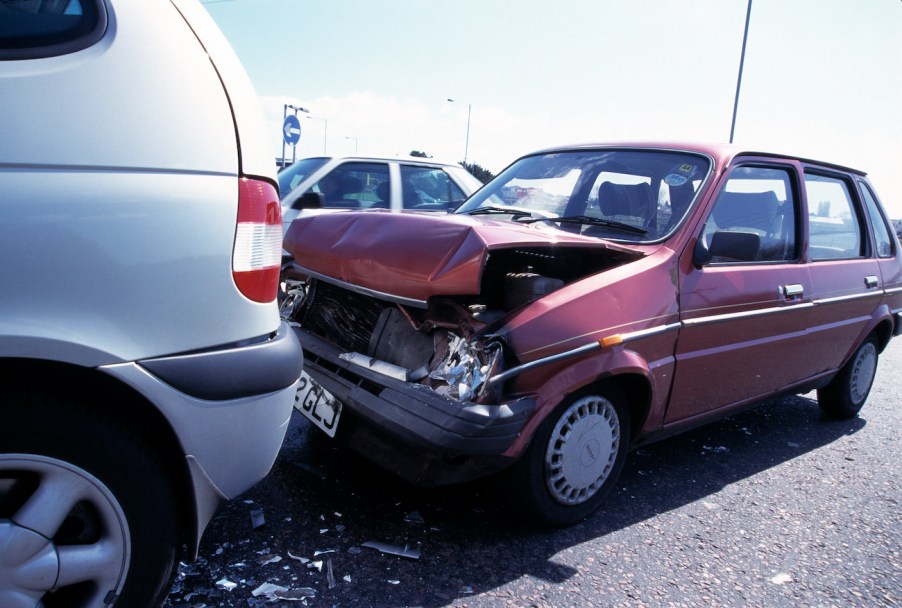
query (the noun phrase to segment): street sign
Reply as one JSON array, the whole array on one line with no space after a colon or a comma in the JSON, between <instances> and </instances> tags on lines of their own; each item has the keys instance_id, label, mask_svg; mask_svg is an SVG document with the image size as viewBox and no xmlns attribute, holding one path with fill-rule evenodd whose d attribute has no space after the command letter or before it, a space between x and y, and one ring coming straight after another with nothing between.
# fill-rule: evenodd
<instances>
[{"instance_id":1,"label":"street sign","mask_svg":"<svg viewBox=\"0 0 902 608\"><path fill-rule=\"evenodd\" d=\"M296 115L291 114L285 117L283 125L283 138L286 143L293 146L299 142L301 135L301 127L299 119Z\"/></svg>"}]
</instances>

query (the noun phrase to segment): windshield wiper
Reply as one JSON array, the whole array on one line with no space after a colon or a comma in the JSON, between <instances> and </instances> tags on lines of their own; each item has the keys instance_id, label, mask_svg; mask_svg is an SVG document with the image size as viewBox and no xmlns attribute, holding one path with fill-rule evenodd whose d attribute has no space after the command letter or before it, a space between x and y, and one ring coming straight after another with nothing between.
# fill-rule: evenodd
<instances>
[{"instance_id":1,"label":"windshield wiper","mask_svg":"<svg viewBox=\"0 0 902 608\"><path fill-rule=\"evenodd\" d=\"M558 223L575 223L606 227L643 236L647 234L647 230L642 228L625 223L601 218L597 218L583 215L570 216L522 220L521 223L533 223L543 221Z\"/></svg>"},{"instance_id":2,"label":"windshield wiper","mask_svg":"<svg viewBox=\"0 0 902 608\"><path fill-rule=\"evenodd\" d=\"M505 207L493 206L484 206L469 211L461 212L461 214L471 215L492 214L508 214L517 215L523 213L520 211Z\"/></svg>"}]
</instances>

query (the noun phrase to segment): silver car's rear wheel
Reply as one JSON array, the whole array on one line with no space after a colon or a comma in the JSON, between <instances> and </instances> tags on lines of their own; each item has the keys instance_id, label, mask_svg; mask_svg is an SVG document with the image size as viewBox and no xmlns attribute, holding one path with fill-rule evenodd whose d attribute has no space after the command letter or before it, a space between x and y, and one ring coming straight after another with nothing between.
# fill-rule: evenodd
<instances>
[{"instance_id":1,"label":"silver car's rear wheel","mask_svg":"<svg viewBox=\"0 0 902 608\"><path fill-rule=\"evenodd\" d=\"M118 399L110 410L94 405L88 397L73 393L64 397L42 395L38 387L0 387L0 522L0 608L85 608L159 606L171 585L181 541L179 515L183 506L174 485L175 469L166 466L162 457L162 433L153 431L152 421L125 399ZM130 423L115 415L121 411L129 412Z\"/></svg>"},{"instance_id":2,"label":"silver car's rear wheel","mask_svg":"<svg viewBox=\"0 0 902 608\"><path fill-rule=\"evenodd\" d=\"M50 592L65 593L80 606L104 606L106 597L115 597L121 592L127 573L130 556L128 524L120 504L106 486L87 471L59 459L27 454L0 454L0 497L10 510L0 522L0 602L4 608L35 608Z\"/></svg>"},{"instance_id":3,"label":"silver car's rear wheel","mask_svg":"<svg viewBox=\"0 0 902 608\"><path fill-rule=\"evenodd\" d=\"M548 440L545 457L545 481L549 492L554 499L564 505L577 505L585 502L594 496L609 477L615 465L620 448L621 434L620 420L612 402L602 396L592 395L577 400L566 409L555 425Z\"/></svg>"}]
</instances>

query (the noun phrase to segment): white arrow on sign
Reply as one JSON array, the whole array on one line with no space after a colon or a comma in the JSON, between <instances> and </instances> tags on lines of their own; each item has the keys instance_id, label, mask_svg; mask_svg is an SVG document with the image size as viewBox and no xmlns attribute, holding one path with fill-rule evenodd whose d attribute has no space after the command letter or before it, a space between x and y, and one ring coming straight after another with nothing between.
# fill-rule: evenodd
<instances>
[{"instance_id":1,"label":"white arrow on sign","mask_svg":"<svg viewBox=\"0 0 902 608\"><path fill-rule=\"evenodd\" d=\"M294 145L299 142L301 134L301 128L300 123L297 117L293 115L287 115L283 124L283 136L284 140L287 144Z\"/></svg>"}]
</instances>

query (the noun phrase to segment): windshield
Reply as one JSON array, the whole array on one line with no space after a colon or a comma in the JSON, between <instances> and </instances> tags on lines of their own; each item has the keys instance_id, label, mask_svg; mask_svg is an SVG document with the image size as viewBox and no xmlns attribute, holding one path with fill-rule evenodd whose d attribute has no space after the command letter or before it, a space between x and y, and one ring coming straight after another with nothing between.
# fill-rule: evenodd
<instances>
[{"instance_id":1,"label":"windshield","mask_svg":"<svg viewBox=\"0 0 902 608\"><path fill-rule=\"evenodd\" d=\"M280 199L284 199L298 184L314 171L325 163L329 159L324 157L314 157L300 160L281 170L278 174L278 179Z\"/></svg>"},{"instance_id":2,"label":"windshield","mask_svg":"<svg viewBox=\"0 0 902 608\"><path fill-rule=\"evenodd\" d=\"M710 162L706 157L689 153L649 150L602 149L598 150L557 152L526 157L517 161L464 203L455 212L465 214L491 214L496 218L551 226L563 230L615 240L635 242L648 242L661 239L673 232L687 212L709 171Z\"/></svg>"}]
</instances>

